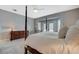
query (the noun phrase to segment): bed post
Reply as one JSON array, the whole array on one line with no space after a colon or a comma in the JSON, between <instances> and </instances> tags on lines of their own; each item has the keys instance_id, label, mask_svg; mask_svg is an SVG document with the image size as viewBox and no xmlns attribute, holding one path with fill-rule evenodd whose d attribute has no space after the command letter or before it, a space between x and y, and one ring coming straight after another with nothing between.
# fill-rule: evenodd
<instances>
[{"instance_id":1,"label":"bed post","mask_svg":"<svg viewBox=\"0 0 79 59\"><path fill-rule=\"evenodd\" d=\"M26 5L25 16L25 41L27 37L27 7ZM27 49L28 48L24 47L25 51L24 54L27 54Z\"/></svg>"},{"instance_id":2,"label":"bed post","mask_svg":"<svg viewBox=\"0 0 79 59\"><path fill-rule=\"evenodd\" d=\"M27 7L26 5L25 16L25 41L27 37Z\"/></svg>"},{"instance_id":3,"label":"bed post","mask_svg":"<svg viewBox=\"0 0 79 59\"><path fill-rule=\"evenodd\" d=\"M26 54L27 54L27 49L28 48L24 47L25 52L23 53Z\"/></svg>"}]
</instances>

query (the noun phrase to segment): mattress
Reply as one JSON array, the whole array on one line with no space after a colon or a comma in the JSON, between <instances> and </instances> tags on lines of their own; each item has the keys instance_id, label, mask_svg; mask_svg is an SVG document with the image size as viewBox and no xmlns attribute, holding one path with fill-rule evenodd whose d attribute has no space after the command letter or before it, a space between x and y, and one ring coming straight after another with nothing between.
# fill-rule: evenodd
<instances>
[{"instance_id":1,"label":"mattress","mask_svg":"<svg viewBox=\"0 0 79 59\"><path fill-rule=\"evenodd\" d=\"M63 53L64 43L64 39L58 39L58 34L57 33L47 32L43 32L41 33L35 34L28 36L27 40L26 38L25 46L27 47L27 45L30 46L35 49L42 53L47 54L59 53Z\"/></svg>"}]
</instances>

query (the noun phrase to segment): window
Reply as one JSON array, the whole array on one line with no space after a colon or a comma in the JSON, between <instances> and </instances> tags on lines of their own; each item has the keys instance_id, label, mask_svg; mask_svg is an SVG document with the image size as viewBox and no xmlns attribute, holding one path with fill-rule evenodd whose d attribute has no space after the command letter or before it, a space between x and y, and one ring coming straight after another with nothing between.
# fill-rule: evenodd
<instances>
[{"instance_id":1,"label":"window","mask_svg":"<svg viewBox=\"0 0 79 59\"><path fill-rule=\"evenodd\" d=\"M60 27L61 21L59 19L58 21L58 33L60 29Z\"/></svg>"},{"instance_id":2,"label":"window","mask_svg":"<svg viewBox=\"0 0 79 59\"><path fill-rule=\"evenodd\" d=\"M46 24L44 22L43 27L43 32L47 31L46 30Z\"/></svg>"},{"instance_id":3,"label":"window","mask_svg":"<svg viewBox=\"0 0 79 59\"><path fill-rule=\"evenodd\" d=\"M53 32L53 23L49 23L49 31L52 32Z\"/></svg>"},{"instance_id":4,"label":"window","mask_svg":"<svg viewBox=\"0 0 79 59\"><path fill-rule=\"evenodd\" d=\"M38 22L38 30L41 31L41 22Z\"/></svg>"},{"instance_id":5,"label":"window","mask_svg":"<svg viewBox=\"0 0 79 59\"><path fill-rule=\"evenodd\" d=\"M50 19L52 20L47 20L47 22L46 24L46 20L45 20L38 22L38 31L41 32L47 32L45 31L54 32L59 32L60 28L61 20L59 19Z\"/></svg>"}]
</instances>

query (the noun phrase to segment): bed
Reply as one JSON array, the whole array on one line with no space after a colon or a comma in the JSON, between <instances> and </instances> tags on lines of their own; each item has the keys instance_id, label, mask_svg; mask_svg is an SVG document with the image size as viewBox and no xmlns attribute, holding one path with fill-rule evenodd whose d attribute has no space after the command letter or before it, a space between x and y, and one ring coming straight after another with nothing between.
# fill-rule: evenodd
<instances>
[{"instance_id":1,"label":"bed","mask_svg":"<svg viewBox=\"0 0 79 59\"><path fill-rule=\"evenodd\" d=\"M34 34L27 37L25 44L25 48L26 52L25 52L26 54L28 49L31 53L37 54L35 53L39 54L37 53L50 54L59 53L63 53L63 51L64 39L58 39L58 33L54 32L42 32L40 33Z\"/></svg>"},{"instance_id":2,"label":"bed","mask_svg":"<svg viewBox=\"0 0 79 59\"><path fill-rule=\"evenodd\" d=\"M79 22L76 24L75 24L68 29L67 33L64 34L66 34L65 38L59 38L57 33L47 32L43 32L31 35L28 36L25 42L25 53L29 53L28 52L35 54L79 54Z\"/></svg>"}]
</instances>

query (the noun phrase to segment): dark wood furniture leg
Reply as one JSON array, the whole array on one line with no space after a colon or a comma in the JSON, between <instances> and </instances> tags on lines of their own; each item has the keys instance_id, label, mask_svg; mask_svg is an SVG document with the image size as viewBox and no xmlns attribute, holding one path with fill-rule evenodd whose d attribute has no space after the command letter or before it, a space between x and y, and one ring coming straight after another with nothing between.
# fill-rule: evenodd
<instances>
[{"instance_id":1,"label":"dark wood furniture leg","mask_svg":"<svg viewBox=\"0 0 79 59\"><path fill-rule=\"evenodd\" d=\"M41 53L35 49L29 46L27 46L27 48L25 46L25 54L29 54L27 52L27 50L31 53L34 54L43 54Z\"/></svg>"},{"instance_id":2,"label":"dark wood furniture leg","mask_svg":"<svg viewBox=\"0 0 79 59\"><path fill-rule=\"evenodd\" d=\"M27 54L27 48L25 46L24 50L25 48L25 53L23 54Z\"/></svg>"}]
</instances>

